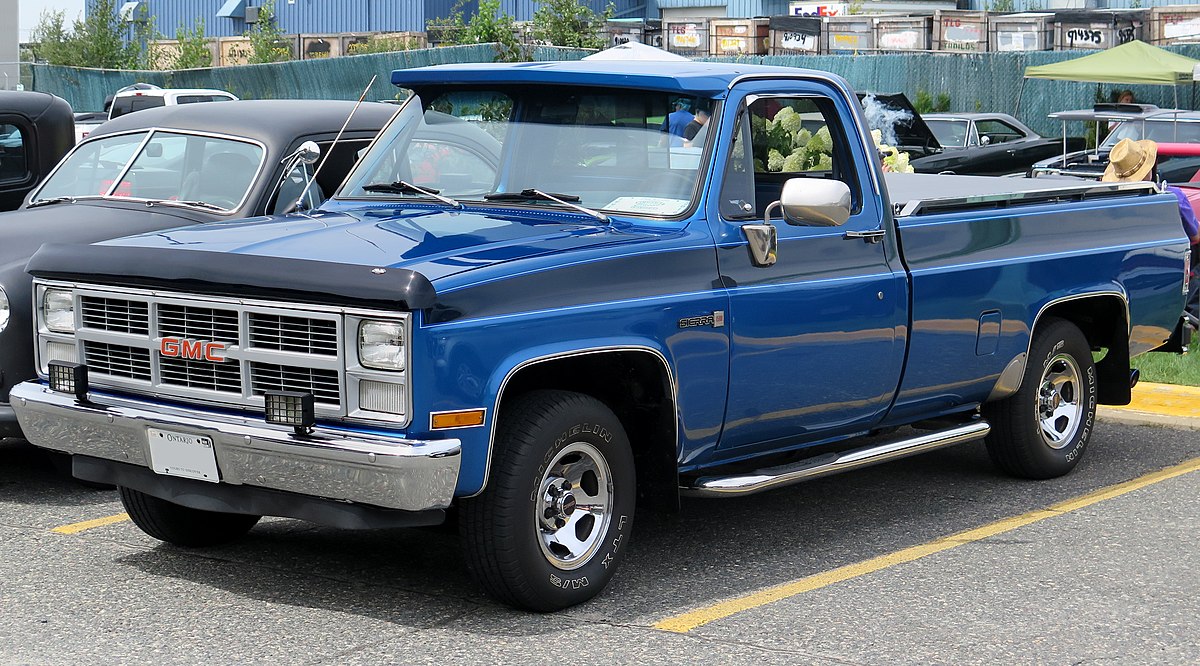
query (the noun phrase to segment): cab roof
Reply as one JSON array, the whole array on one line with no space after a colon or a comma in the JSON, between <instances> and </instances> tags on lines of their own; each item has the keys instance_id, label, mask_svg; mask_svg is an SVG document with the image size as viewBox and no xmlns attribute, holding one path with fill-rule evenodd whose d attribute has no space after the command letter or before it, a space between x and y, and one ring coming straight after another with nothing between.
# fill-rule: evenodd
<instances>
[{"instance_id":1,"label":"cab roof","mask_svg":"<svg viewBox=\"0 0 1200 666\"><path fill-rule=\"evenodd\" d=\"M788 67L754 65L750 64L685 61L558 61L554 62L462 64L394 70L391 82L398 87L411 88L433 85L469 85L482 84L501 85L554 84L660 90L706 97L718 97L727 90L738 77L750 75L762 75L786 78L814 77L829 78L842 83L840 77L824 72Z\"/></svg>"}]
</instances>

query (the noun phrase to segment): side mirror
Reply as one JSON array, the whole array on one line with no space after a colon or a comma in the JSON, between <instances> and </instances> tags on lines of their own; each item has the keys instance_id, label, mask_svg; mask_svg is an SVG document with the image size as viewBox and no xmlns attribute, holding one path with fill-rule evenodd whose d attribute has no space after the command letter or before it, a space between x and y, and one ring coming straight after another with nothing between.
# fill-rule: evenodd
<instances>
[{"instance_id":1,"label":"side mirror","mask_svg":"<svg viewBox=\"0 0 1200 666\"><path fill-rule=\"evenodd\" d=\"M160 158L163 153L163 147L161 143L150 143L145 146L144 152L145 156L152 158Z\"/></svg>"},{"instance_id":2,"label":"side mirror","mask_svg":"<svg viewBox=\"0 0 1200 666\"><path fill-rule=\"evenodd\" d=\"M782 208L784 220L790 225L797 226L830 227L843 225L849 218L852 201L850 189L844 182L836 180L801 178L793 178L785 182L778 205ZM767 211L767 221L769 221L772 205Z\"/></svg>"},{"instance_id":3,"label":"side mirror","mask_svg":"<svg viewBox=\"0 0 1200 666\"><path fill-rule=\"evenodd\" d=\"M980 145L985 146L989 145L991 142L991 137L987 135L982 135L979 140Z\"/></svg>"},{"instance_id":4,"label":"side mirror","mask_svg":"<svg viewBox=\"0 0 1200 666\"><path fill-rule=\"evenodd\" d=\"M281 160L281 164L288 163L293 160L300 164L311 165L318 161L321 155L321 149L314 141L304 141L293 153Z\"/></svg>"}]
</instances>

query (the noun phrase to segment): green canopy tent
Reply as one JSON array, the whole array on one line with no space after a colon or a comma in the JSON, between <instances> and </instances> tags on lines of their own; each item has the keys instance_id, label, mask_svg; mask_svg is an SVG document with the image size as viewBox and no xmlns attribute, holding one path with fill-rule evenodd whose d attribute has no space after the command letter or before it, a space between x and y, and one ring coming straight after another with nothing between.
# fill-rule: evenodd
<instances>
[{"instance_id":1,"label":"green canopy tent","mask_svg":"<svg viewBox=\"0 0 1200 666\"><path fill-rule=\"evenodd\" d=\"M1170 52L1140 41L1132 41L1125 44L1083 57L1046 65L1026 67L1017 101L1018 112L1026 79L1033 78L1098 83L1174 85L1175 108L1178 108L1178 85L1193 82L1193 69L1200 61Z\"/></svg>"}]
</instances>

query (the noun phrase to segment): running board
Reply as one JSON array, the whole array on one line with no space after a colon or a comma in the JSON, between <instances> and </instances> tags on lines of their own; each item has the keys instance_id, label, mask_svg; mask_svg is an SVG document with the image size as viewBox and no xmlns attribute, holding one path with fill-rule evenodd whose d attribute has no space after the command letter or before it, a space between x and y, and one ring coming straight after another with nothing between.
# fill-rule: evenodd
<instances>
[{"instance_id":1,"label":"running board","mask_svg":"<svg viewBox=\"0 0 1200 666\"><path fill-rule=\"evenodd\" d=\"M990 432L990 426L984 419L976 419L966 424L907 438L838 453L830 453L788 464L738 475L701 477L680 488L681 495L696 497L725 497L752 494L868 466L982 438Z\"/></svg>"}]
</instances>

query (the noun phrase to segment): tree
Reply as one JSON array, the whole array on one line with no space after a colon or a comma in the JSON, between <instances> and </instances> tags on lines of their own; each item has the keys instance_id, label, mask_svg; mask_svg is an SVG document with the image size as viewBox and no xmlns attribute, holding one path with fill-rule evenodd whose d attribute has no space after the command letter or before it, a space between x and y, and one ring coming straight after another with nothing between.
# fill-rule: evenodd
<instances>
[{"instance_id":1,"label":"tree","mask_svg":"<svg viewBox=\"0 0 1200 666\"><path fill-rule=\"evenodd\" d=\"M286 61L292 59L292 51L287 45L282 32L277 24L274 4L274 0L268 0L259 7L257 22L245 33L251 44L250 64L259 64Z\"/></svg>"},{"instance_id":2,"label":"tree","mask_svg":"<svg viewBox=\"0 0 1200 666\"><path fill-rule=\"evenodd\" d=\"M172 66L173 69L187 69L209 67L212 63L212 56L205 34L205 24L203 18L197 18L194 23L194 27L190 29L183 25L179 26L176 31L176 38L178 50Z\"/></svg>"},{"instance_id":3,"label":"tree","mask_svg":"<svg viewBox=\"0 0 1200 666\"><path fill-rule=\"evenodd\" d=\"M442 30L446 37L445 41L451 44L458 45L489 43L497 43L499 61L516 61L524 59L524 50L516 36L515 18L501 11L500 0L479 0L477 11L469 21L465 21L462 9L465 0L460 0L453 8L449 17L429 21L430 31Z\"/></svg>"},{"instance_id":4,"label":"tree","mask_svg":"<svg viewBox=\"0 0 1200 666\"><path fill-rule=\"evenodd\" d=\"M614 16L614 6L610 3L603 13L599 14L577 0L544 0L533 15L533 33L535 38L557 46L593 49L602 49L608 44L604 33L605 22Z\"/></svg>"},{"instance_id":5,"label":"tree","mask_svg":"<svg viewBox=\"0 0 1200 666\"><path fill-rule=\"evenodd\" d=\"M57 65L114 69L138 69L146 67L146 41L154 35L153 19L145 14L145 6L135 22L132 36L124 20L117 13L116 0L95 0L86 16L75 20L69 29L66 24L65 11L45 11L31 34L32 48L36 59Z\"/></svg>"}]
</instances>

